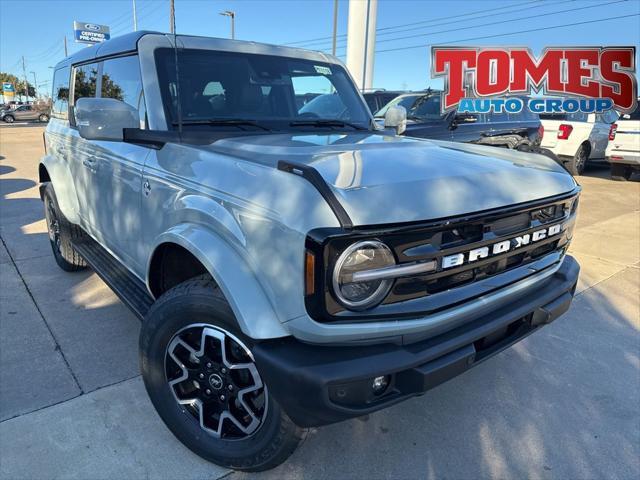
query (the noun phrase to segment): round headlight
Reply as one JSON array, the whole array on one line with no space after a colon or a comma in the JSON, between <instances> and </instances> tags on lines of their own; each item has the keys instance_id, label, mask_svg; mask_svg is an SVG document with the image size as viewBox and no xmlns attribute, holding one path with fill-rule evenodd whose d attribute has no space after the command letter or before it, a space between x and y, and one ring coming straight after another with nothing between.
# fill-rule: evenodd
<instances>
[{"instance_id":1,"label":"round headlight","mask_svg":"<svg viewBox=\"0 0 640 480\"><path fill-rule=\"evenodd\" d=\"M362 310L373 307L382 301L387 294L393 282L389 279L380 279L368 281L354 282L354 273L393 266L396 262L393 253L386 245L378 241L362 241L354 244L347 248L339 257L336 263L333 274L333 290L340 303L352 310Z\"/></svg>"}]
</instances>

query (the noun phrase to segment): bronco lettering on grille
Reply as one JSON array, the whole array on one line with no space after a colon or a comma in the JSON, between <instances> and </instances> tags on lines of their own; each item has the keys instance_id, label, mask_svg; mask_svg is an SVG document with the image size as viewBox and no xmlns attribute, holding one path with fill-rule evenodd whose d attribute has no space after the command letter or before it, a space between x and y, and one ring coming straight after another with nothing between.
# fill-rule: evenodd
<instances>
[{"instance_id":1,"label":"bronco lettering on grille","mask_svg":"<svg viewBox=\"0 0 640 480\"><path fill-rule=\"evenodd\" d=\"M557 224L546 228L535 231L530 234L526 234L486 246L473 249L466 252L450 255L443 257L441 265L443 269L447 269L476 261L513 250L531 243L540 241L546 238L559 234L562 230L562 224Z\"/></svg>"}]
</instances>

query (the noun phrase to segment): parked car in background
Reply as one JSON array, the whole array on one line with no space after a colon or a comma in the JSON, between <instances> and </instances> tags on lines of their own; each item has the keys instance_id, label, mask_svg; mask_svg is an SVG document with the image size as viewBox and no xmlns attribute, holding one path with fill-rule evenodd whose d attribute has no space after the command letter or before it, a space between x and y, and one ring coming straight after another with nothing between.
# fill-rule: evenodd
<instances>
[{"instance_id":1,"label":"parked car in background","mask_svg":"<svg viewBox=\"0 0 640 480\"><path fill-rule=\"evenodd\" d=\"M374 90L364 91L363 96L370 110L374 115L381 109L394 99L406 92L400 91L388 91L384 89L376 89Z\"/></svg>"},{"instance_id":2,"label":"parked car in background","mask_svg":"<svg viewBox=\"0 0 640 480\"><path fill-rule=\"evenodd\" d=\"M605 155L606 161L610 162L611 170L611 177L615 180L629 180L634 171L640 171L640 99L639 104L634 112L620 116L618 120L610 126L609 140Z\"/></svg>"},{"instance_id":3,"label":"parked car in background","mask_svg":"<svg viewBox=\"0 0 640 480\"><path fill-rule=\"evenodd\" d=\"M540 115L546 134L542 142L542 147L550 150L556 154L564 166L574 175L581 175L589 161L604 161L606 148L609 141L609 135L612 124L617 120L618 114L613 110L601 114L590 114L579 112L574 113L546 114Z\"/></svg>"},{"instance_id":4,"label":"parked car in background","mask_svg":"<svg viewBox=\"0 0 640 480\"><path fill-rule=\"evenodd\" d=\"M42 122L48 122L49 118L49 111L40 109L33 105L20 105L13 109L4 111L0 115L0 120L1 120L7 123L12 123L15 121L30 121L34 120Z\"/></svg>"},{"instance_id":5,"label":"parked car in background","mask_svg":"<svg viewBox=\"0 0 640 480\"><path fill-rule=\"evenodd\" d=\"M414 93L404 94L393 100L374 115L378 121L382 121L388 109L394 106L403 106L407 111L407 127L405 132L406 136L504 147L512 149L542 152L537 151L544 132L538 115L525 109L521 112L516 114L506 113L486 113L479 114L459 113L454 111L443 114L441 110L441 92L433 90L425 93Z\"/></svg>"}]
</instances>

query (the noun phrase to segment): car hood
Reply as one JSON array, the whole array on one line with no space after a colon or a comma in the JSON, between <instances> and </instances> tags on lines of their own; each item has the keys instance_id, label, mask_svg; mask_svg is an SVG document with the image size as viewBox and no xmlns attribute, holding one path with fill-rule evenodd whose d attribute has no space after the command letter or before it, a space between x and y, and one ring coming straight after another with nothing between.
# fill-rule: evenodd
<instances>
[{"instance_id":1,"label":"car hood","mask_svg":"<svg viewBox=\"0 0 640 480\"><path fill-rule=\"evenodd\" d=\"M279 159L313 166L329 185L355 225L374 225L438 219L537 200L572 191L577 185L573 178L558 164L545 156L492 147L400 137L368 132L348 134L281 134L246 136L223 139L203 148L275 167Z\"/></svg>"}]
</instances>

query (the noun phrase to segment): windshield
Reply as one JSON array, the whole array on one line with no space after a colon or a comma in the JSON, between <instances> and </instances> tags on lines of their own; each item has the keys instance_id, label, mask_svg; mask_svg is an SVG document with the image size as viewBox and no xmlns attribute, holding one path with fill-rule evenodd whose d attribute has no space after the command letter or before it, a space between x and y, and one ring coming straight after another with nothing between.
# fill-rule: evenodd
<instances>
[{"instance_id":1,"label":"windshield","mask_svg":"<svg viewBox=\"0 0 640 480\"><path fill-rule=\"evenodd\" d=\"M396 98L383 107L381 110L376 113L375 118L383 118L387 110L392 106L403 106L407 111L407 118L412 119L427 120L431 119L436 120L442 117L440 106L440 94L436 94L404 95Z\"/></svg>"},{"instance_id":2,"label":"windshield","mask_svg":"<svg viewBox=\"0 0 640 480\"><path fill-rule=\"evenodd\" d=\"M178 59L180 90L176 89L175 52L171 49L159 49L156 53L156 61L165 109L171 128L175 129L178 121L178 95L180 99L182 123L186 127L224 129L229 128L296 131L302 129L329 128L342 128L371 129L369 113L344 69L338 65L285 57L190 49L178 49Z\"/></svg>"}]
</instances>

